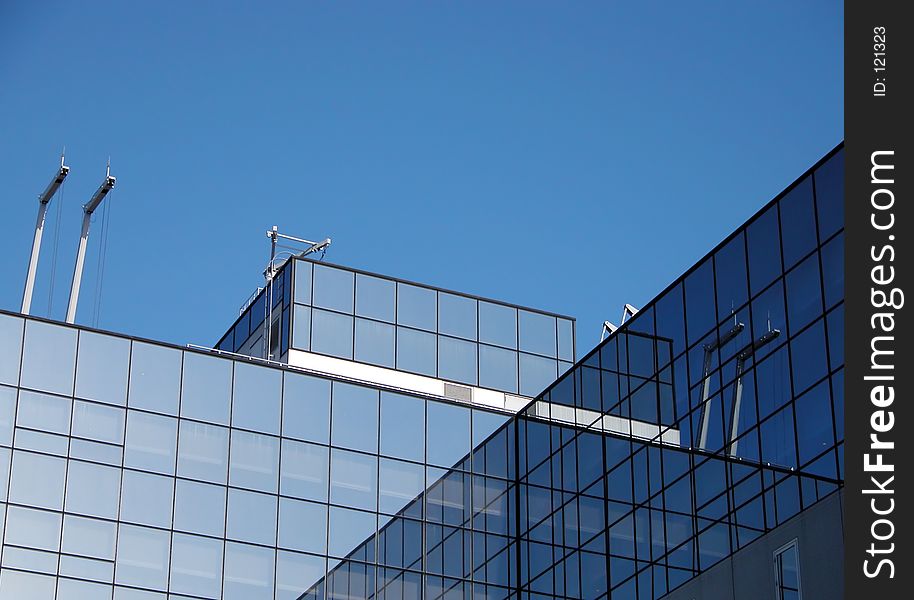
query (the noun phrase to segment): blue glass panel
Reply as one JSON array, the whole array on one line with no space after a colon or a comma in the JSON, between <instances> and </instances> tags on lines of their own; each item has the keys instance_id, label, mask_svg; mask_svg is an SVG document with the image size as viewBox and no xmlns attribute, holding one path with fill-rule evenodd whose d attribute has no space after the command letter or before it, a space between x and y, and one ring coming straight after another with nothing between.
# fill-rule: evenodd
<instances>
[{"instance_id":1,"label":"blue glass panel","mask_svg":"<svg viewBox=\"0 0 914 600\"><path fill-rule=\"evenodd\" d=\"M821 320L790 341L793 381L793 388L796 394L800 394L811 385L827 374L827 358L825 342L823 321Z\"/></svg>"},{"instance_id":2,"label":"blue glass panel","mask_svg":"<svg viewBox=\"0 0 914 600\"><path fill-rule=\"evenodd\" d=\"M780 337L772 342L760 348L756 353L756 361L766 355L783 342L787 333L784 303L783 281L779 281L753 300L751 305L752 317L752 334L755 341L770 331L776 329L780 331Z\"/></svg>"},{"instance_id":3,"label":"blue glass panel","mask_svg":"<svg viewBox=\"0 0 914 600\"><path fill-rule=\"evenodd\" d=\"M784 265L785 270L789 269L801 259L814 249L817 244L815 217L812 189L812 178L808 176L779 201Z\"/></svg>"},{"instance_id":4,"label":"blue glass panel","mask_svg":"<svg viewBox=\"0 0 914 600\"><path fill-rule=\"evenodd\" d=\"M355 328L355 360L392 368L395 362L395 326L366 319L357 318Z\"/></svg>"},{"instance_id":5,"label":"blue glass panel","mask_svg":"<svg viewBox=\"0 0 914 600\"><path fill-rule=\"evenodd\" d=\"M18 386L23 329L23 319L0 314L0 383L5 383Z\"/></svg>"},{"instance_id":6,"label":"blue glass panel","mask_svg":"<svg viewBox=\"0 0 914 600\"><path fill-rule=\"evenodd\" d=\"M829 355L830 370L835 370L844 364L844 308L843 305L833 310L827 317L827 328Z\"/></svg>"},{"instance_id":7,"label":"blue glass panel","mask_svg":"<svg viewBox=\"0 0 914 600\"><path fill-rule=\"evenodd\" d=\"M762 460L783 467L797 467L795 444L793 411L791 406L787 406L762 423L760 430L761 436Z\"/></svg>"},{"instance_id":8,"label":"blue glass panel","mask_svg":"<svg viewBox=\"0 0 914 600\"><path fill-rule=\"evenodd\" d=\"M352 272L323 265L315 264L313 268L313 306L330 309L349 314L353 314L354 292L354 276Z\"/></svg>"},{"instance_id":9,"label":"blue glass panel","mask_svg":"<svg viewBox=\"0 0 914 600\"><path fill-rule=\"evenodd\" d=\"M379 391L374 389L337 382L333 382L332 411L332 444L336 446L376 453L378 448L378 431Z\"/></svg>"},{"instance_id":10,"label":"blue glass panel","mask_svg":"<svg viewBox=\"0 0 914 600\"><path fill-rule=\"evenodd\" d=\"M556 321L555 317L523 310L519 310L519 344L520 350L556 358L557 352L556 327Z\"/></svg>"},{"instance_id":11,"label":"blue glass panel","mask_svg":"<svg viewBox=\"0 0 914 600\"><path fill-rule=\"evenodd\" d=\"M177 415L178 409L181 378L182 352L175 349L133 341L131 351L130 378L128 403L130 407Z\"/></svg>"},{"instance_id":12,"label":"blue glass panel","mask_svg":"<svg viewBox=\"0 0 914 600\"><path fill-rule=\"evenodd\" d=\"M748 301L748 279L746 267L745 238L744 232L740 232L714 255L714 259L716 278L717 300L718 322L726 318Z\"/></svg>"},{"instance_id":13,"label":"blue glass panel","mask_svg":"<svg viewBox=\"0 0 914 600\"><path fill-rule=\"evenodd\" d=\"M327 505L281 498L279 509L279 532L278 541L280 547L308 552L321 553L326 552L327 538ZM315 583L311 580L309 584Z\"/></svg>"},{"instance_id":14,"label":"blue glass panel","mask_svg":"<svg viewBox=\"0 0 914 600\"><path fill-rule=\"evenodd\" d=\"M356 274L356 314L362 316L393 323L395 319L395 301L396 291L395 282L363 274Z\"/></svg>"},{"instance_id":15,"label":"blue glass panel","mask_svg":"<svg viewBox=\"0 0 914 600\"><path fill-rule=\"evenodd\" d=\"M823 309L818 255L814 254L799 264L785 276L789 325L791 334L800 330L823 313Z\"/></svg>"},{"instance_id":16,"label":"blue glass panel","mask_svg":"<svg viewBox=\"0 0 914 600\"><path fill-rule=\"evenodd\" d=\"M479 315L479 341L514 349L517 347L517 312L515 308L483 301L479 301L478 307Z\"/></svg>"},{"instance_id":17,"label":"blue glass panel","mask_svg":"<svg viewBox=\"0 0 914 600\"><path fill-rule=\"evenodd\" d=\"M333 449L331 453L330 486L330 500L333 504L368 510L377 510L377 495L378 457L337 449Z\"/></svg>"},{"instance_id":18,"label":"blue glass panel","mask_svg":"<svg viewBox=\"0 0 914 600\"><path fill-rule=\"evenodd\" d=\"M351 553L357 546L376 533L377 523L375 514L351 509L336 507L331 507L329 523L329 552L331 556L344 557Z\"/></svg>"},{"instance_id":19,"label":"blue glass panel","mask_svg":"<svg viewBox=\"0 0 914 600\"><path fill-rule=\"evenodd\" d=\"M707 260L688 276L685 282L686 323L687 327L688 339L690 345L700 340L712 330L717 323L715 308L714 279L713 264L711 260Z\"/></svg>"},{"instance_id":20,"label":"blue glass panel","mask_svg":"<svg viewBox=\"0 0 914 600\"><path fill-rule=\"evenodd\" d=\"M186 352L184 362L181 411L181 417L197 419L227 425L229 420L232 379L232 361L192 352Z\"/></svg>"},{"instance_id":21,"label":"blue glass panel","mask_svg":"<svg viewBox=\"0 0 914 600\"><path fill-rule=\"evenodd\" d=\"M397 324L404 325L435 332L437 319L436 302L436 291L403 283L397 283Z\"/></svg>"},{"instance_id":22,"label":"blue glass panel","mask_svg":"<svg viewBox=\"0 0 914 600\"><path fill-rule=\"evenodd\" d=\"M750 288L752 296L766 287L781 274L782 268L781 264L780 233L778 219L777 205L773 205L749 225L746 233L748 246Z\"/></svg>"},{"instance_id":23,"label":"blue glass panel","mask_svg":"<svg viewBox=\"0 0 914 600\"><path fill-rule=\"evenodd\" d=\"M844 288L845 284L844 275L844 235L840 234L823 246L821 251L825 299L826 307L830 308L844 299Z\"/></svg>"},{"instance_id":24,"label":"blue glass panel","mask_svg":"<svg viewBox=\"0 0 914 600\"><path fill-rule=\"evenodd\" d=\"M328 447L289 440L282 440L282 453L280 469L280 494L310 500L326 502L328 497L329 457Z\"/></svg>"},{"instance_id":25,"label":"blue glass panel","mask_svg":"<svg viewBox=\"0 0 914 600\"><path fill-rule=\"evenodd\" d=\"M477 301L473 299L443 292L438 292L438 332L453 336L471 340L477 340Z\"/></svg>"},{"instance_id":26,"label":"blue glass panel","mask_svg":"<svg viewBox=\"0 0 914 600\"><path fill-rule=\"evenodd\" d=\"M292 330L291 345L293 349L304 350L306 351L310 349L311 326L311 308L306 306L296 304L293 308L292 319Z\"/></svg>"},{"instance_id":27,"label":"blue glass panel","mask_svg":"<svg viewBox=\"0 0 914 600\"><path fill-rule=\"evenodd\" d=\"M477 384L477 346L473 343L443 336L438 337L438 375L443 378L472 385Z\"/></svg>"},{"instance_id":28,"label":"blue glass panel","mask_svg":"<svg viewBox=\"0 0 914 600\"><path fill-rule=\"evenodd\" d=\"M384 455L421 462L425 460L425 437L416 433L425 431L425 400L420 398L387 392L381 392L380 436L380 452Z\"/></svg>"},{"instance_id":29,"label":"blue glass panel","mask_svg":"<svg viewBox=\"0 0 914 600\"><path fill-rule=\"evenodd\" d=\"M486 345L479 344L479 386L516 393L518 389L517 362L517 353L513 351Z\"/></svg>"},{"instance_id":30,"label":"blue glass panel","mask_svg":"<svg viewBox=\"0 0 914 600\"><path fill-rule=\"evenodd\" d=\"M814 175L820 239L824 240L840 229L844 227L844 150L843 148L827 162L817 169Z\"/></svg>"},{"instance_id":31,"label":"blue glass panel","mask_svg":"<svg viewBox=\"0 0 914 600\"><path fill-rule=\"evenodd\" d=\"M563 360L568 361L574 361L575 354L574 341L574 323L572 320L559 318L557 319L558 333L558 357Z\"/></svg>"},{"instance_id":32,"label":"blue glass panel","mask_svg":"<svg viewBox=\"0 0 914 600\"><path fill-rule=\"evenodd\" d=\"M300 260L294 260L294 302L309 305L311 304L312 278L312 263Z\"/></svg>"},{"instance_id":33,"label":"blue glass panel","mask_svg":"<svg viewBox=\"0 0 914 600\"><path fill-rule=\"evenodd\" d=\"M330 393L330 380L286 372L284 376L282 435L321 443L329 443Z\"/></svg>"},{"instance_id":34,"label":"blue glass panel","mask_svg":"<svg viewBox=\"0 0 914 600\"><path fill-rule=\"evenodd\" d=\"M351 359L353 351L353 317L316 309L312 310L312 332L311 351L347 359Z\"/></svg>"},{"instance_id":35,"label":"blue glass panel","mask_svg":"<svg viewBox=\"0 0 914 600\"><path fill-rule=\"evenodd\" d=\"M235 366L233 395L232 426L279 435L280 423L280 406L282 390L282 371L238 362Z\"/></svg>"},{"instance_id":36,"label":"blue glass panel","mask_svg":"<svg viewBox=\"0 0 914 600\"><path fill-rule=\"evenodd\" d=\"M470 409L438 402L429 402L427 408L427 435L428 445L427 456L429 464L445 467L453 467L469 453L471 440L470 433Z\"/></svg>"},{"instance_id":37,"label":"blue glass panel","mask_svg":"<svg viewBox=\"0 0 914 600\"><path fill-rule=\"evenodd\" d=\"M535 396L547 388L557 378L556 361L538 356L519 353L519 364L520 394L529 397Z\"/></svg>"},{"instance_id":38,"label":"blue glass panel","mask_svg":"<svg viewBox=\"0 0 914 600\"><path fill-rule=\"evenodd\" d=\"M379 468L379 511L388 514L397 514L408 504L420 496L424 489L425 474L423 465L381 458Z\"/></svg>"},{"instance_id":39,"label":"blue glass panel","mask_svg":"<svg viewBox=\"0 0 914 600\"><path fill-rule=\"evenodd\" d=\"M798 446L799 454L798 459L801 467L834 445L835 441L834 437L832 419L832 408L830 394L829 381L824 381L810 390L796 401L796 421Z\"/></svg>"},{"instance_id":40,"label":"blue glass panel","mask_svg":"<svg viewBox=\"0 0 914 600\"><path fill-rule=\"evenodd\" d=\"M436 377L436 362L437 350L436 335L402 327L397 327L397 369Z\"/></svg>"},{"instance_id":41,"label":"blue glass panel","mask_svg":"<svg viewBox=\"0 0 914 600\"><path fill-rule=\"evenodd\" d=\"M21 376L21 385L43 391L68 395L72 395L73 389L77 339L77 330L36 321L28 320L26 324Z\"/></svg>"}]
</instances>

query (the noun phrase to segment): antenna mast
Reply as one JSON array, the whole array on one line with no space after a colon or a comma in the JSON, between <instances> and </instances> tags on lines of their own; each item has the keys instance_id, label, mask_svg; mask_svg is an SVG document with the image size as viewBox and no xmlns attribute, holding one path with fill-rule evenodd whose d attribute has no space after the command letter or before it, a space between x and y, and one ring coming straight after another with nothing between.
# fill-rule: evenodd
<instances>
[{"instance_id":1,"label":"antenna mast","mask_svg":"<svg viewBox=\"0 0 914 600\"><path fill-rule=\"evenodd\" d=\"M39 197L39 208L24 291L21 312L25 315L29 314L33 292L43 232L48 205L69 173L69 167L64 164L64 153L61 153L60 166L45 190Z\"/></svg>"}]
</instances>

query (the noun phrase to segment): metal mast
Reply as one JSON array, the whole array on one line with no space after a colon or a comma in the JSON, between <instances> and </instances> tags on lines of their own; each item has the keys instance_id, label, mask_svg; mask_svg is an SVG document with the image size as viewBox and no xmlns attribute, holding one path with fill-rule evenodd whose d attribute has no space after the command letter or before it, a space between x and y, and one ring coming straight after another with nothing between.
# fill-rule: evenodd
<instances>
[{"instance_id":1,"label":"metal mast","mask_svg":"<svg viewBox=\"0 0 914 600\"><path fill-rule=\"evenodd\" d=\"M59 168L44 191L39 197L39 208L24 291L21 310L22 314L28 315L30 310L42 238L46 215L49 203L69 173L69 167L64 164L64 155L62 154Z\"/></svg>"},{"instance_id":2,"label":"metal mast","mask_svg":"<svg viewBox=\"0 0 914 600\"><path fill-rule=\"evenodd\" d=\"M106 175L104 180L90 200L83 206L84 214L81 233L67 311L66 323L74 324L83 270L91 218L92 214L115 185L116 178L110 175L110 162L106 169Z\"/></svg>"}]
</instances>

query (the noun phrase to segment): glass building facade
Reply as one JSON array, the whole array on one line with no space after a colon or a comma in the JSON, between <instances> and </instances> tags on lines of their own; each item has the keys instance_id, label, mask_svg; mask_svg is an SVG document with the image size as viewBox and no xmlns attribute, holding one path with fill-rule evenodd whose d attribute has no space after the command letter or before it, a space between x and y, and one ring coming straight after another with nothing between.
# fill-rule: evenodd
<instances>
[{"instance_id":1,"label":"glass building facade","mask_svg":"<svg viewBox=\"0 0 914 600\"><path fill-rule=\"evenodd\" d=\"M711 568L841 488L843 479L843 149L839 146L573 367L573 322L564 318L310 261L290 260L218 344L220 353L177 347L0 312L0 600L355 599L656 599ZM316 373L283 362L293 350L534 397L518 414L393 386ZM804 548L794 545L770 591L791 592ZM553 376L537 389L523 376L525 356L550 361ZM399 340L430 339L421 369ZM240 355L261 356L266 321L272 323L273 362Z\"/></svg>"}]
</instances>

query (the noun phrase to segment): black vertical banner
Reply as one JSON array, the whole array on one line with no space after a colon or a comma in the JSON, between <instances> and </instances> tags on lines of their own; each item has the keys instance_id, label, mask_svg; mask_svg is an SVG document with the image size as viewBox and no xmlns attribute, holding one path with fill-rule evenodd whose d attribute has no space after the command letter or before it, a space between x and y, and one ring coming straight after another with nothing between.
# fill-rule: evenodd
<instances>
[{"instance_id":1,"label":"black vertical banner","mask_svg":"<svg viewBox=\"0 0 914 600\"><path fill-rule=\"evenodd\" d=\"M914 597L914 562L910 548L914 542L910 514L914 507L911 491L914 487L914 416L911 409L914 399L911 316L914 299L910 237L914 235L911 210L912 155L909 148L909 124L914 103L908 84L914 73L911 50L914 23L903 19L907 2L851 0L845 3L846 257L845 522L845 560L846 598L876 600Z\"/></svg>"}]
</instances>

